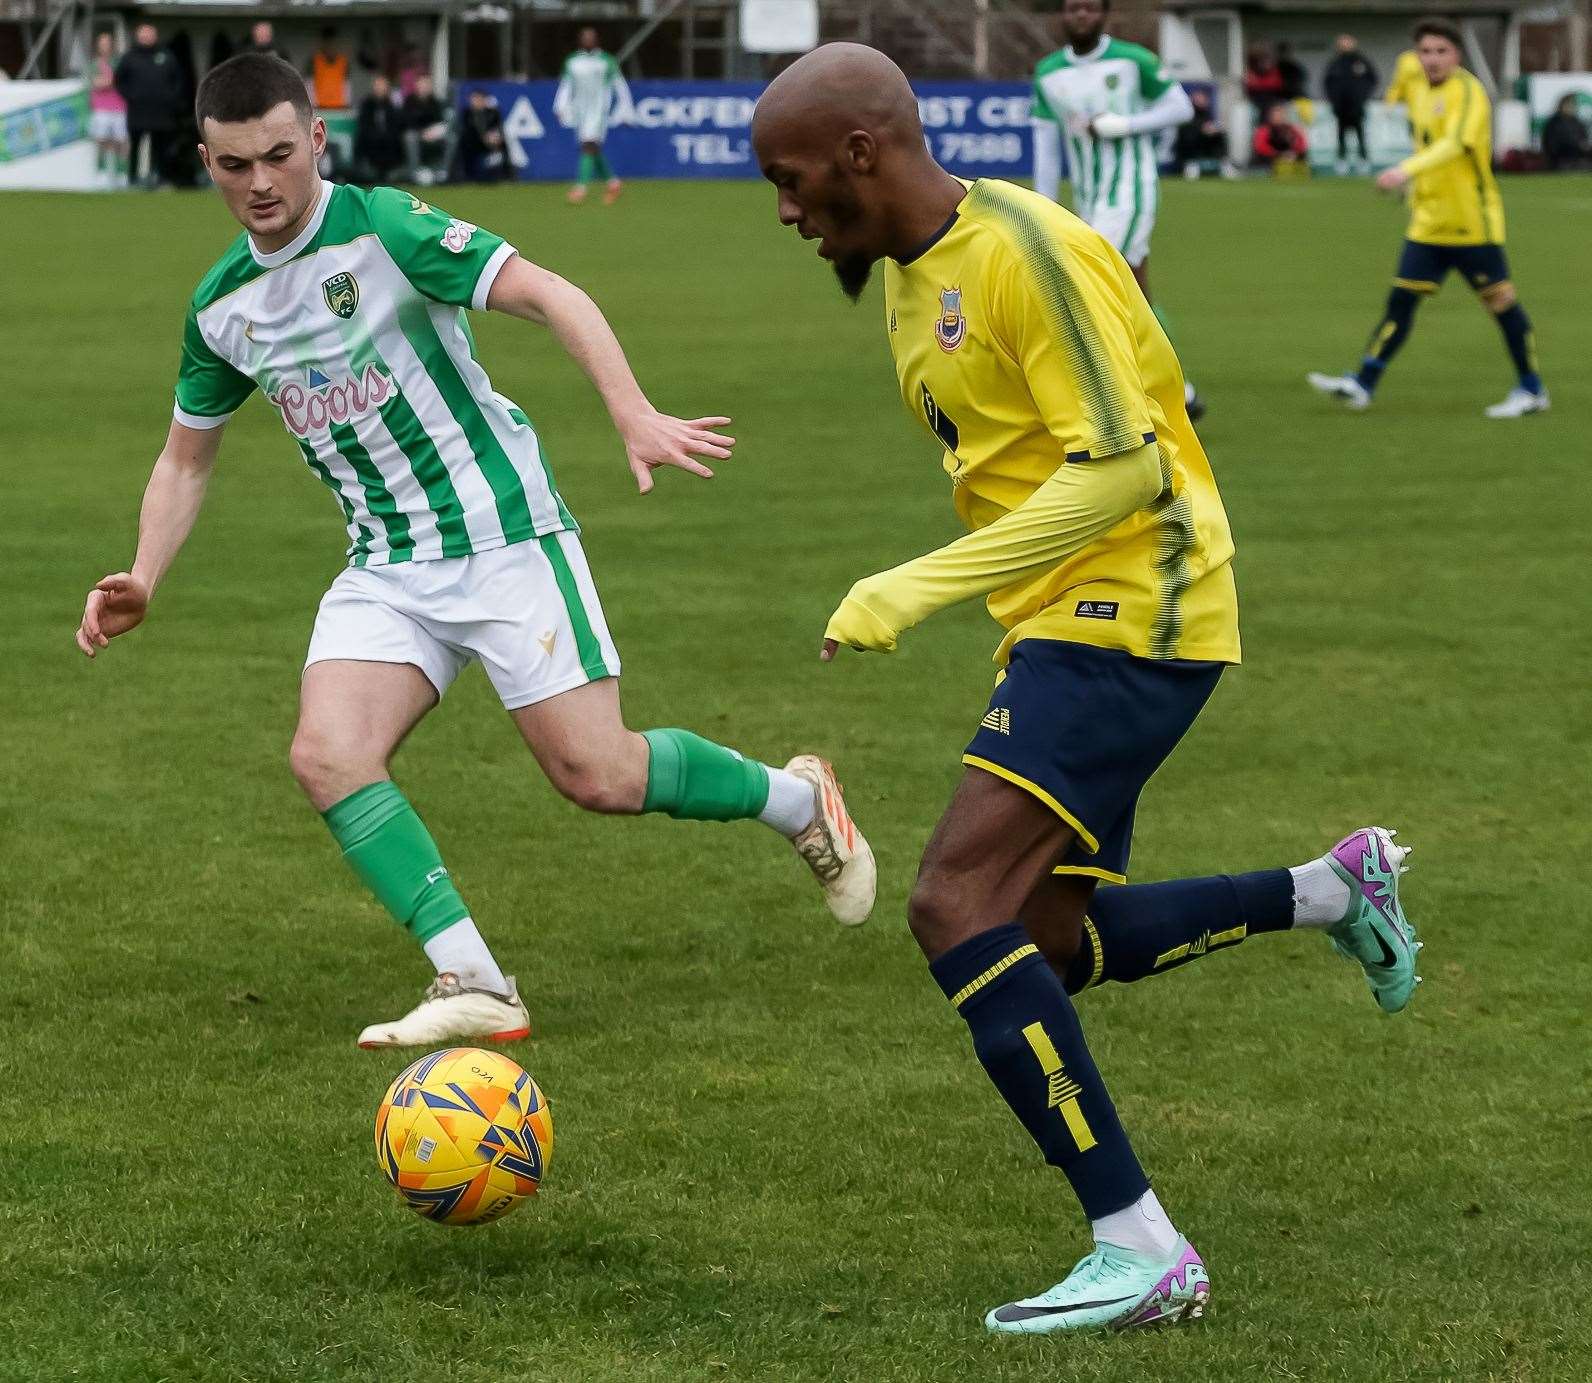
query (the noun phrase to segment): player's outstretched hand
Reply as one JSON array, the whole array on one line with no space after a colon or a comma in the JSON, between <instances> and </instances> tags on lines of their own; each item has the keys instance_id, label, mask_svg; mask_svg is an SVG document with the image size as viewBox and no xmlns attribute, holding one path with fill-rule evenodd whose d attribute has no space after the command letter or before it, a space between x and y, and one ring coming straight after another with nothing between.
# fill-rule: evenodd
<instances>
[{"instance_id":1,"label":"player's outstretched hand","mask_svg":"<svg viewBox=\"0 0 1592 1383\"><path fill-rule=\"evenodd\" d=\"M706 457L722 460L731 458L734 438L713 430L731 423L728 417L707 417L685 420L651 410L626 425L622 430L628 461L641 494L649 493L653 487L652 471L662 466L672 466L703 478L712 478L714 471L694 457Z\"/></svg>"},{"instance_id":2,"label":"player's outstretched hand","mask_svg":"<svg viewBox=\"0 0 1592 1383\"><path fill-rule=\"evenodd\" d=\"M1398 191L1410 180L1409 176L1401 166L1396 165L1381 172L1376 179L1376 186L1384 191L1393 192Z\"/></svg>"},{"instance_id":3,"label":"player's outstretched hand","mask_svg":"<svg viewBox=\"0 0 1592 1383\"><path fill-rule=\"evenodd\" d=\"M107 575L88 594L82 621L75 635L78 648L91 659L113 638L130 630L142 622L147 611L150 593L145 583L126 571Z\"/></svg>"}]
</instances>

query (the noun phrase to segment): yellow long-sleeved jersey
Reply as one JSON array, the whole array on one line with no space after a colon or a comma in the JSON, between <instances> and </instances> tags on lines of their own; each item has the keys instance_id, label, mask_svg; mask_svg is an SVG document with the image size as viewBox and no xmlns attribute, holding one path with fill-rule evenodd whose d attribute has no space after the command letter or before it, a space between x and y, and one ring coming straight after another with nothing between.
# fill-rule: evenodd
<instances>
[{"instance_id":1,"label":"yellow long-sleeved jersey","mask_svg":"<svg viewBox=\"0 0 1592 1383\"><path fill-rule=\"evenodd\" d=\"M1406 95L1416 152L1400 166L1411 175L1411 217L1406 238L1438 245L1502 244L1506 234L1500 193L1491 168L1491 106L1481 82L1469 72L1458 68L1444 82L1434 85L1424 79L1410 83Z\"/></svg>"},{"instance_id":2,"label":"yellow long-sleeved jersey","mask_svg":"<svg viewBox=\"0 0 1592 1383\"><path fill-rule=\"evenodd\" d=\"M831 621L829 636L863 648L891 648L898 633L938 609L987 592L990 613L1007 631L997 662L1023 637L1069 640L1150 657L1237 662L1240 656L1230 530L1208 461L1186 415L1183 377L1170 345L1121 256L1097 232L1049 200L1007 183L984 180L972 184L951 222L913 257L885 266L888 333L906 406L941 442L958 513L973 533L938 551L859 583Z\"/></svg>"}]
</instances>

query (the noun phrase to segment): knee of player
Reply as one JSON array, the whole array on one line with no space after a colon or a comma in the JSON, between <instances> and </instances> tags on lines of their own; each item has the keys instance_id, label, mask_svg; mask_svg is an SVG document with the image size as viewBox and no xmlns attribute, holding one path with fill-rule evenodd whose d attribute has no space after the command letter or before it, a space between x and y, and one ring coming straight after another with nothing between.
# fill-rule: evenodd
<instances>
[{"instance_id":1,"label":"knee of player","mask_svg":"<svg viewBox=\"0 0 1592 1383\"><path fill-rule=\"evenodd\" d=\"M557 791L566 799L585 810L603 814L632 813L638 810L640 805L636 787L616 764L602 758L569 756L546 765L547 776Z\"/></svg>"},{"instance_id":2,"label":"knee of player","mask_svg":"<svg viewBox=\"0 0 1592 1383\"><path fill-rule=\"evenodd\" d=\"M965 889L954 874L936 870L921 872L909 898L907 908L908 926L924 954L933 959L966 939L971 911Z\"/></svg>"},{"instance_id":3,"label":"knee of player","mask_svg":"<svg viewBox=\"0 0 1592 1383\"><path fill-rule=\"evenodd\" d=\"M322 736L301 727L293 739L289 752L290 767L302 790L315 802L328 804L345 794L340 790L343 785L352 783L356 786L381 776L381 767L366 771L348 755Z\"/></svg>"},{"instance_id":4,"label":"knee of player","mask_svg":"<svg viewBox=\"0 0 1592 1383\"><path fill-rule=\"evenodd\" d=\"M1485 304L1494 315L1501 315L1515 306L1519 300L1513 282L1506 281L1493 286L1482 294Z\"/></svg>"}]
</instances>

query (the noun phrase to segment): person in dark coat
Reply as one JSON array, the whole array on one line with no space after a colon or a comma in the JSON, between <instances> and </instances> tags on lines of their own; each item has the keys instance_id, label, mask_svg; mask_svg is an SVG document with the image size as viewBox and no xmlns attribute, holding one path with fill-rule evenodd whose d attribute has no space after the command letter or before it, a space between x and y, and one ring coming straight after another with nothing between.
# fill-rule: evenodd
<instances>
[{"instance_id":1,"label":"person in dark coat","mask_svg":"<svg viewBox=\"0 0 1592 1383\"><path fill-rule=\"evenodd\" d=\"M1276 66L1282 80L1282 98L1290 103L1305 98L1308 78L1305 69L1294 56L1290 44L1284 41L1276 45Z\"/></svg>"},{"instance_id":2,"label":"person in dark coat","mask_svg":"<svg viewBox=\"0 0 1592 1383\"><path fill-rule=\"evenodd\" d=\"M1587 128L1577 114L1577 97L1573 94L1566 94L1559 102L1553 115L1545 122L1542 133L1542 149L1549 168L1555 171L1578 168L1587 165L1589 150L1589 138Z\"/></svg>"},{"instance_id":3,"label":"person in dark coat","mask_svg":"<svg viewBox=\"0 0 1592 1383\"><path fill-rule=\"evenodd\" d=\"M416 180L426 185L443 179L446 173L447 145L447 109L436 95L429 74L416 77L414 89L403 101L403 125L413 143Z\"/></svg>"},{"instance_id":4,"label":"person in dark coat","mask_svg":"<svg viewBox=\"0 0 1592 1383\"><path fill-rule=\"evenodd\" d=\"M1337 123L1337 156L1340 173L1348 168L1348 136L1352 133L1357 144L1359 163L1368 164L1364 131L1366 107L1378 85L1379 77L1376 68L1360 50L1353 35L1343 34L1337 40L1335 55L1324 73L1323 90Z\"/></svg>"},{"instance_id":5,"label":"person in dark coat","mask_svg":"<svg viewBox=\"0 0 1592 1383\"><path fill-rule=\"evenodd\" d=\"M160 44L155 26L146 22L137 26L134 45L119 59L113 79L117 90L127 104L130 175L135 176L145 147L148 151L148 186L171 181L172 143L182 115L184 83L176 60L168 48Z\"/></svg>"},{"instance_id":6,"label":"person in dark coat","mask_svg":"<svg viewBox=\"0 0 1592 1383\"><path fill-rule=\"evenodd\" d=\"M359 105L354 146L354 155L358 176L368 175L375 183L382 184L389 180L392 170L404 162L403 131L403 114L394 102L390 80L385 75L377 74L372 80L371 90Z\"/></svg>"},{"instance_id":7,"label":"person in dark coat","mask_svg":"<svg viewBox=\"0 0 1592 1383\"><path fill-rule=\"evenodd\" d=\"M468 104L461 117L459 152L465 176L471 181L488 182L500 180L508 170L501 114L496 104L485 90L476 87L470 92Z\"/></svg>"}]
</instances>

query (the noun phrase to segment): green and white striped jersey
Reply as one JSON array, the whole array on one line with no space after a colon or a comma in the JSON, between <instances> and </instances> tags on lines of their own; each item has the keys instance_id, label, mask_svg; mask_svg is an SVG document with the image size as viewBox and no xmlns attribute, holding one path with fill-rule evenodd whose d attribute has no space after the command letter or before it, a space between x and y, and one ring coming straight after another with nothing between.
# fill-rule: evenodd
<instances>
[{"instance_id":1,"label":"green and white striped jersey","mask_svg":"<svg viewBox=\"0 0 1592 1383\"><path fill-rule=\"evenodd\" d=\"M577 139L583 142L601 142L605 137L608 124L630 105L629 91L615 57L600 49L582 50L572 53L566 61L555 96L554 111L557 118L575 131Z\"/></svg>"},{"instance_id":2,"label":"green and white striped jersey","mask_svg":"<svg viewBox=\"0 0 1592 1383\"><path fill-rule=\"evenodd\" d=\"M1037 65L1033 86L1032 118L1054 121L1061 127L1076 209L1088 221L1093 208L1154 198L1157 175L1156 133L1142 133L1119 139L1099 139L1089 132L1089 121L1102 114L1135 115L1144 111L1174 84L1156 55L1140 46L1104 36L1093 52L1081 55L1066 47L1046 57Z\"/></svg>"},{"instance_id":3,"label":"green and white striped jersey","mask_svg":"<svg viewBox=\"0 0 1592 1383\"><path fill-rule=\"evenodd\" d=\"M556 489L534 428L515 404L495 392L476 355L464 308L484 309L495 276L516 251L500 238L392 188L363 189L326 183L311 221L294 241L273 253L261 253L245 232L203 278L192 300L185 329L175 406L176 420L195 429L219 426L258 388L279 413L309 466L336 497L348 525L350 564L361 566L469 555L562 530L579 531Z\"/></svg>"}]
</instances>

